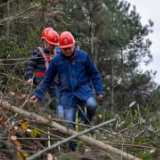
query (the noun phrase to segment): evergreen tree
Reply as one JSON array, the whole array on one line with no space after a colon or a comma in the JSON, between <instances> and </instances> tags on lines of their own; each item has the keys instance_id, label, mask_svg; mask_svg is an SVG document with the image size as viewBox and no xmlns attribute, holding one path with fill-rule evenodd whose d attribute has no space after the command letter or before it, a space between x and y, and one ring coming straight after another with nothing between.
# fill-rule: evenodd
<instances>
[{"instance_id":1,"label":"evergreen tree","mask_svg":"<svg viewBox=\"0 0 160 160\"><path fill-rule=\"evenodd\" d=\"M138 95L140 94L142 88L147 92L154 88L152 77L153 73L148 72L144 73L138 69L140 63L144 61L147 65L153 59L149 49L151 44L150 40L145 38L152 30L153 22L149 20L149 24L143 26L140 20L140 16L136 11L135 6L131 11L129 2L114 0L93 0L89 1L83 0L72 0L70 1L66 0L46 1L42 0L32 1L17 1L11 2L10 11L10 28L9 32L10 34L9 39L5 36L7 28L7 22L8 20L5 11L7 12L6 4L2 6L4 12L1 16L0 24L3 28L1 35L5 37L5 39L1 44L1 58L6 58L10 54L14 57L24 57L29 56L35 46L37 46L41 43L40 38L42 29L49 26L52 27L60 33L65 30L72 32L76 40L76 47L77 47L88 52L101 73L104 86L105 96L104 100L100 105L107 106L113 111L117 108L117 109L126 107L133 100L141 102ZM137 76L142 78L136 80ZM139 81L144 82L143 86ZM10 46L5 44L10 43ZM135 92L139 94L135 94Z\"/></svg>"}]
</instances>

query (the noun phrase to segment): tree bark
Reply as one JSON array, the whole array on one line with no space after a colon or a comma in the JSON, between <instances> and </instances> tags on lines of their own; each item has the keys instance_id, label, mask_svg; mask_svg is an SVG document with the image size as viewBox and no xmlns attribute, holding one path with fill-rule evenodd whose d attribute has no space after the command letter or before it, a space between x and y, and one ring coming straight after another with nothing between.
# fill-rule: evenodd
<instances>
[{"instance_id":1,"label":"tree bark","mask_svg":"<svg viewBox=\"0 0 160 160\"><path fill-rule=\"evenodd\" d=\"M123 49L121 49L121 60L122 74L122 98L123 104L125 107L125 103L124 90L124 62L123 53Z\"/></svg>"},{"instance_id":2,"label":"tree bark","mask_svg":"<svg viewBox=\"0 0 160 160\"><path fill-rule=\"evenodd\" d=\"M7 27L7 35L9 38L10 26L10 22L9 18L10 16L10 0L8 0L7 5L7 12L8 16Z\"/></svg>"},{"instance_id":3,"label":"tree bark","mask_svg":"<svg viewBox=\"0 0 160 160\"><path fill-rule=\"evenodd\" d=\"M95 42L94 47L94 63L97 68L98 60L98 47L97 42Z\"/></svg>"},{"instance_id":4,"label":"tree bark","mask_svg":"<svg viewBox=\"0 0 160 160\"><path fill-rule=\"evenodd\" d=\"M114 53L110 52L110 56L111 60L110 61L111 75L111 96L110 100L111 106L111 113L115 112L114 111L114 76L113 63L113 54Z\"/></svg>"},{"instance_id":5,"label":"tree bark","mask_svg":"<svg viewBox=\"0 0 160 160\"><path fill-rule=\"evenodd\" d=\"M65 127L59 124L52 121L50 125L50 126L55 127L61 132L66 134L68 135L72 135L73 138L77 137L90 145L104 151L110 155L113 155L120 158L124 160L140 160L140 159L129 154L111 146L103 143L100 141L94 139L90 137L83 135L81 135L81 132L79 133L75 131L68 129ZM13 112L17 113L22 116L39 121L39 122L48 123L48 120L34 113L31 113L27 111L23 110L11 105L7 102L0 99L0 104L2 104L4 108L11 110ZM93 128L96 127L95 125ZM79 137L77 136L80 135ZM83 132L85 132L84 130Z\"/></svg>"}]
</instances>

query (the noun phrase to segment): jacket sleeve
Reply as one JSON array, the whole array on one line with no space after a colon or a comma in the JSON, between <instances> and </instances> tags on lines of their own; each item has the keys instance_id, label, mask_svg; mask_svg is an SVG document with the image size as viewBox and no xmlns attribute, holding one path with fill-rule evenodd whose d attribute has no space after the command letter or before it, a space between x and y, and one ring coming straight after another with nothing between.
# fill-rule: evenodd
<instances>
[{"instance_id":1,"label":"jacket sleeve","mask_svg":"<svg viewBox=\"0 0 160 160\"><path fill-rule=\"evenodd\" d=\"M102 83L101 81L101 77L99 72L93 62L88 54L87 53L86 65L87 71L90 77L90 78L92 81L95 91L97 95L102 94L104 94L103 89Z\"/></svg>"},{"instance_id":2,"label":"jacket sleeve","mask_svg":"<svg viewBox=\"0 0 160 160\"><path fill-rule=\"evenodd\" d=\"M39 59L39 55L38 50L34 50L36 51L33 51L32 55L28 63L27 73L27 77L28 79L33 78L33 76L35 69L37 66L37 64Z\"/></svg>"},{"instance_id":3,"label":"jacket sleeve","mask_svg":"<svg viewBox=\"0 0 160 160\"><path fill-rule=\"evenodd\" d=\"M56 67L54 63L54 58L53 58L50 63L49 67L42 80L42 82L38 88L35 93L35 95L38 99L42 99L42 98L46 92L49 88L54 78L57 73L56 72Z\"/></svg>"}]
</instances>

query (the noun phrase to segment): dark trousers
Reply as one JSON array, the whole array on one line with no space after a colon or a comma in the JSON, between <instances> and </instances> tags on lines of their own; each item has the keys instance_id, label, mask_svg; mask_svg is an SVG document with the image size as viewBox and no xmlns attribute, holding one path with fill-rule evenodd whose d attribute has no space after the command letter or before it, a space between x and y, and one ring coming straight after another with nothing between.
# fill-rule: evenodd
<instances>
[{"instance_id":1,"label":"dark trousers","mask_svg":"<svg viewBox=\"0 0 160 160\"><path fill-rule=\"evenodd\" d=\"M57 85L55 81L53 81L49 89L49 90L44 93L44 97L43 98L39 100L40 104L41 107L45 107L49 106L51 108L49 109L56 110L57 110L57 94L58 96L57 89ZM33 82L36 87L37 88L42 82L43 77L34 77L34 82Z\"/></svg>"}]
</instances>

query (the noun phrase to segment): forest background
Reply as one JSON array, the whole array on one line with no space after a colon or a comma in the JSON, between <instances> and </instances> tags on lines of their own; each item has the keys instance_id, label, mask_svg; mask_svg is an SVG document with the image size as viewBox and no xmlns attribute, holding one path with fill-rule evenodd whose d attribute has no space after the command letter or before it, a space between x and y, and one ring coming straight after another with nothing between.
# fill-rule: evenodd
<instances>
[{"instance_id":1,"label":"forest background","mask_svg":"<svg viewBox=\"0 0 160 160\"><path fill-rule=\"evenodd\" d=\"M26 85L26 70L29 58L34 49L38 46L42 46L41 33L45 27L53 27L59 34L63 31L67 30L71 32L75 38L76 42L76 47L89 53L94 63L100 72L102 79L105 94L103 100L98 102L98 108L97 115L95 119L95 124L99 121L98 116L102 114L102 121L106 121L116 116L117 122L109 126L109 129L115 132L119 132L127 128L124 132L132 137L131 143L149 145L153 145L153 148L157 146L157 141L159 138L159 124L160 86L152 79L156 75L156 71L147 71L143 72L139 67L141 62L148 64L152 61L152 55L150 52L150 47L152 43L147 37L153 32L152 28L154 24L150 19L146 25L142 25L140 19L140 15L136 12L136 8L131 9L131 5L127 1L109 0L89 0L91 1L81 0L31 0L1 0L0 3L0 93L1 99L9 101L11 105L19 106L23 106L24 109L32 111L32 107L28 105L26 99L29 98L31 88ZM135 150L129 149L126 151L143 159L147 157L151 157L152 153L148 150ZM1 113L2 123L4 115ZM4 121L9 118L9 114Z\"/></svg>"}]
</instances>

